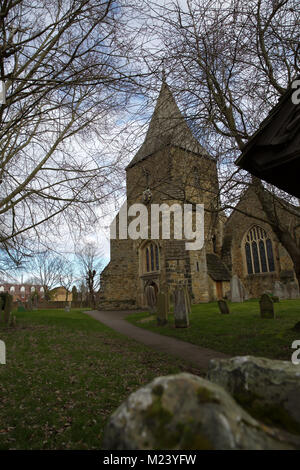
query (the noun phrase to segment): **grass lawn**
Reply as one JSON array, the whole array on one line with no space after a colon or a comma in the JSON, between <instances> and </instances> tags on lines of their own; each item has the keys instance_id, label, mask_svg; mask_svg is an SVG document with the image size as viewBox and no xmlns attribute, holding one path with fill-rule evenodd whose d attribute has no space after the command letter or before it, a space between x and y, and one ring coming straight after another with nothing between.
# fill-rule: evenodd
<instances>
[{"instance_id":1,"label":"grass lawn","mask_svg":"<svg viewBox=\"0 0 300 470\"><path fill-rule=\"evenodd\" d=\"M63 310L52 310L17 313L17 329L0 327L0 339L6 342L7 356L7 365L0 365L0 449L100 449L103 429L108 417L130 393L159 375L164 375L190 369L181 361L155 352L115 332L83 313L78 309L68 313Z\"/></svg>"},{"instance_id":2,"label":"grass lawn","mask_svg":"<svg viewBox=\"0 0 300 470\"><path fill-rule=\"evenodd\" d=\"M292 352L291 345L293 341L300 338L300 333L292 331L292 327L300 320L300 300L285 300L274 304L276 319L261 319L259 313L259 302L251 300L242 303L230 303L231 315L221 315L216 302L192 306L192 312L190 316L190 327L186 329L174 329L173 315L169 315L169 323L164 327L157 327L155 319L147 321L140 321L150 315L146 313L134 314L126 319L138 326L161 334L178 338L200 346L206 347L232 355L246 355L263 356L276 359L290 360Z\"/></svg>"}]
</instances>

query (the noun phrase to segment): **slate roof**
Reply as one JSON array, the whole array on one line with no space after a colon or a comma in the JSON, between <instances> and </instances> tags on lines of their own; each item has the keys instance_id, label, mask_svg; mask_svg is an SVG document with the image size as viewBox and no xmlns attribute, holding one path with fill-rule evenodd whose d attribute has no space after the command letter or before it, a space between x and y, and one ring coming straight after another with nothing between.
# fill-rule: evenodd
<instances>
[{"instance_id":1,"label":"slate roof","mask_svg":"<svg viewBox=\"0 0 300 470\"><path fill-rule=\"evenodd\" d=\"M299 174L300 170L300 104L293 102L292 95L297 90L290 85L267 116L261 123L259 128L249 140L235 163L252 174L272 184L298 198L300 198ZM300 76L298 76L295 81L299 80Z\"/></svg>"},{"instance_id":2,"label":"slate roof","mask_svg":"<svg viewBox=\"0 0 300 470\"><path fill-rule=\"evenodd\" d=\"M171 145L177 147L190 151L197 154L204 155L210 158L206 150L204 149L193 135L189 127L179 109L167 83L163 81L155 109L152 117L149 126L144 142L139 150L127 167L128 169L157 151Z\"/></svg>"},{"instance_id":3,"label":"slate roof","mask_svg":"<svg viewBox=\"0 0 300 470\"><path fill-rule=\"evenodd\" d=\"M214 281L230 281L231 277L231 276L226 266L220 259L217 255L210 253L206 255L208 273Z\"/></svg>"}]
</instances>

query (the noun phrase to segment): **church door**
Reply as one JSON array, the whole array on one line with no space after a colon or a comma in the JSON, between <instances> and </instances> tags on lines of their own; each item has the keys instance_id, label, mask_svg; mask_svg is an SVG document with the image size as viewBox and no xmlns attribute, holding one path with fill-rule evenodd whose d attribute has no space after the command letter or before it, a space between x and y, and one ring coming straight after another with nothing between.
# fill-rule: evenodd
<instances>
[{"instance_id":1,"label":"church door","mask_svg":"<svg viewBox=\"0 0 300 470\"><path fill-rule=\"evenodd\" d=\"M223 298L222 281L216 281L216 286L217 300L221 300Z\"/></svg>"}]
</instances>

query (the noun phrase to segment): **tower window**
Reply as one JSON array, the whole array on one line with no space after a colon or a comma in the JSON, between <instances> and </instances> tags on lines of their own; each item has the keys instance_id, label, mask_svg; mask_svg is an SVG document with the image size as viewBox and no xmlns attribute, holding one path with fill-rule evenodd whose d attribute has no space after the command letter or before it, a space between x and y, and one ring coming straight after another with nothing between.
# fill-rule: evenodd
<instances>
[{"instance_id":1,"label":"tower window","mask_svg":"<svg viewBox=\"0 0 300 470\"><path fill-rule=\"evenodd\" d=\"M159 264L160 263L159 258L159 247L155 243L151 242L144 247L145 259L145 271L147 272L158 271L160 267Z\"/></svg>"},{"instance_id":2,"label":"tower window","mask_svg":"<svg viewBox=\"0 0 300 470\"><path fill-rule=\"evenodd\" d=\"M271 272L275 272L275 267L273 249L272 242L265 230L258 226L253 226L249 231L246 236L245 245L244 245L247 270L248 274L255 274Z\"/></svg>"}]
</instances>

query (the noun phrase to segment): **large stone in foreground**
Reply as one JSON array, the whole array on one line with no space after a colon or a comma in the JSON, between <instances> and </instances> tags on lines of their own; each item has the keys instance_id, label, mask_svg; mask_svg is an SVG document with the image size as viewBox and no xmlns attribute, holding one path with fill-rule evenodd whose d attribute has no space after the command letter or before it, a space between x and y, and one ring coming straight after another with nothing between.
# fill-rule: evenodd
<instances>
[{"instance_id":1,"label":"large stone in foreground","mask_svg":"<svg viewBox=\"0 0 300 470\"><path fill-rule=\"evenodd\" d=\"M111 417L106 427L102 445L104 449L115 450L155 450L164 449L168 450L223 449L290 449L292 444L282 441L279 432L271 429L255 420L237 404L223 388L197 376L186 373L181 374L159 377L144 387L133 393L129 397L116 411Z\"/></svg>"},{"instance_id":2,"label":"large stone in foreground","mask_svg":"<svg viewBox=\"0 0 300 470\"><path fill-rule=\"evenodd\" d=\"M240 405L245 406L252 415L269 424L280 426L289 432L300 433L300 367L287 361L272 360L265 358L261 358L250 356L243 356L229 359L215 359L210 362L208 374L208 378L213 382L224 387L238 401Z\"/></svg>"}]
</instances>

